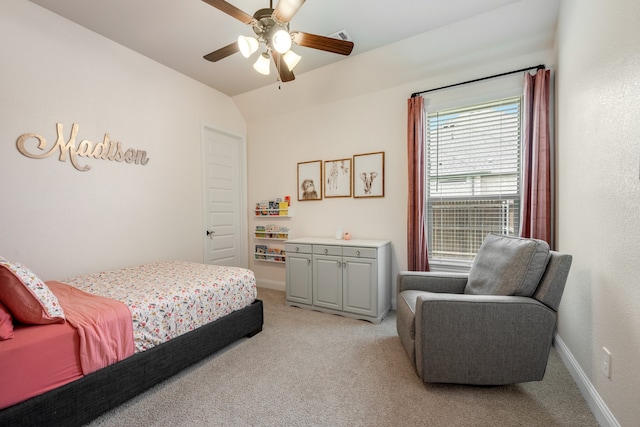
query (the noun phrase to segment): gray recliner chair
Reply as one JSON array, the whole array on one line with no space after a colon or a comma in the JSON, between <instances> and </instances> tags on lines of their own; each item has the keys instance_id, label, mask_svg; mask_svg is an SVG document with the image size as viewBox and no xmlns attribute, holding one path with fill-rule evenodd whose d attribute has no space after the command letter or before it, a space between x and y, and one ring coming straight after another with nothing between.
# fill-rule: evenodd
<instances>
[{"instance_id":1,"label":"gray recliner chair","mask_svg":"<svg viewBox=\"0 0 640 427\"><path fill-rule=\"evenodd\" d=\"M500 385L543 380L553 337L558 309L572 260L572 256L550 251L547 243L539 240L489 234L481 246L468 274L427 272L399 272L397 279L397 330L402 343L420 378L426 383L453 383L479 385Z\"/></svg>"}]
</instances>

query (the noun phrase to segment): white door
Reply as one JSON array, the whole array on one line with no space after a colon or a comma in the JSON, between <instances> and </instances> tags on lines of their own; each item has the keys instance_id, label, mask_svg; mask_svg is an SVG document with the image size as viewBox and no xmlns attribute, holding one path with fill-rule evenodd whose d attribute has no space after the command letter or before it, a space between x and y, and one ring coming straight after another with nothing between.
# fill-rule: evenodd
<instances>
[{"instance_id":1,"label":"white door","mask_svg":"<svg viewBox=\"0 0 640 427\"><path fill-rule=\"evenodd\" d=\"M243 267L247 267L246 242L246 214L244 142L241 138L218 131L210 127L203 126L204 212L204 263L219 265Z\"/></svg>"}]
</instances>

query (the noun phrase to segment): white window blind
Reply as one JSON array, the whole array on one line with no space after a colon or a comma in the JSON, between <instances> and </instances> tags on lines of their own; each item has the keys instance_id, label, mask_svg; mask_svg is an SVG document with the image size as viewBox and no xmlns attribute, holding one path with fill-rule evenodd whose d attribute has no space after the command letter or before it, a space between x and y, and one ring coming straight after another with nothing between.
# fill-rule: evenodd
<instances>
[{"instance_id":1,"label":"white window blind","mask_svg":"<svg viewBox=\"0 0 640 427\"><path fill-rule=\"evenodd\" d=\"M521 151L521 96L476 105L427 113L426 139L427 175L427 218L429 229L429 253L431 261L452 262L471 261L488 232L513 235L519 231Z\"/></svg>"}]
</instances>

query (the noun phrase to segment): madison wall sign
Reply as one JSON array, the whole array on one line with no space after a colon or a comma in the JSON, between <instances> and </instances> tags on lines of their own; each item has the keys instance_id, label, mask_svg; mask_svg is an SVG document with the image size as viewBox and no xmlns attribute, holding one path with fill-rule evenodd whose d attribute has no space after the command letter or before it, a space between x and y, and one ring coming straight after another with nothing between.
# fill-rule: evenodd
<instances>
[{"instance_id":1,"label":"madison wall sign","mask_svg":"<svg viewBox=\"0 0 640 427\"><path fill-rule=\"evenodd\" d=\"M97 143L84 139L76 146L76 138L80 125L73 123L68 141L63 138L63 126L60 122L56 124L57 136L56 143L50 146L42 135L31 133L26 133L20 136L17 141L17 148L20 153L29 158L42 159L59 153L59 161L64 162L68 159L75 168L80 171L87 171L91 169L90 165L80 165L80 158L89 158L143 165L147 164L149 160L146 151L129 148L125 150L120 142L112 141L108 133L104 135L102 142Z\"/></svg>"}]
</instances>

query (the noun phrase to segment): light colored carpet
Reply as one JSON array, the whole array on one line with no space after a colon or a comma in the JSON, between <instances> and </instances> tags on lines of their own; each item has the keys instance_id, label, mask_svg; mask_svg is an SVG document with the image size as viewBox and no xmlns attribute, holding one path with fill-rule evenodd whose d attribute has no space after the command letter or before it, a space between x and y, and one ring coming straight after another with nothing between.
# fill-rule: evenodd
<instances>
[{"instance_id":1,"label":"light colored carpet","mask_svg":"<svg viewBox=\"0 0 640 427\"><path fill-rule=\"evenodd\" d=\"M556 352L552 350L544 381L497 387L478 387L451 385L424 385L409 362L395 330L395 311L379 325L358 320L285 306L283 292L259 288L259 298L264 301L265 321L263 331L252 338L243 340L193 366L91 423L92 427L105 426L578 426L582 427L598 425Z\"/></svg>"}]
</instances>

